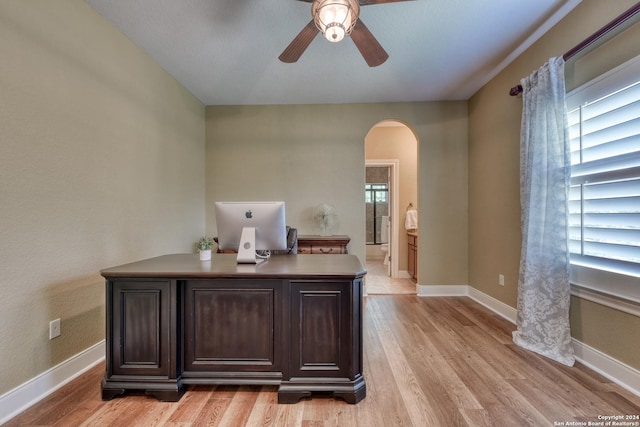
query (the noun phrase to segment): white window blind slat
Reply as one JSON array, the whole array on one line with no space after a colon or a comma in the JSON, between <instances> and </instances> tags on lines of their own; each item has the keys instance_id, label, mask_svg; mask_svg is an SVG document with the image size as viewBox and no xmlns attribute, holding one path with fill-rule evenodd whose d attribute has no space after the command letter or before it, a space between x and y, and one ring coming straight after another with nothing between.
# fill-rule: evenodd
<instances>
[{"instance_id":1,"label":"white window blind slat","mask_svg":"<svg viewBox=\"0 0 640 427\"><path fill-rule=\"evenodd\" d=\"M571 183L576 184L592 182L597 182L612 181L616 179L632 178L640 176L640 156L637 151L623 155L602 159L581 164L572 164L571 169Z\"/></svg>"},{"instance_id":2,"label":"white window blind slat","mask_svg":"<svg viewBox=\"0 0 640 427\"><path fill-rule=\"evenodd\" d=\"M634 198L616 198L594 199L585 199L583 207L585 213L590 214L599 215L607 213L617 214L624 213L637 213L637 207L640 203L640 197L636 197Z\"/></svg>"},{"instance_id":3,"label":"white window blind slat","mask_svg":"<svg viewBox=\"0 0 640 427\"><path fill-rule=\"evenodd\" d=\"M595 101L588 102L583 105L582 118L583 121L588 122L594 118L601 117L612 111L616 111L622 118L624 114L622 110L635 104L640 97L640 84L636 82L616 92L603 97ZM631 108L629 109L632 111L635 109Z\"/></svg>"},{"instance_id":4,"label":"white window blind slat","mask_svg":"<svg viewBox=\"0 0 640 427\"><path fill-rule=\"evenodd\" d=\"M640 135L636 134L625 138L610 141L606 143L586 148L581 151L579 147L572 151L572 162L576 163L593 161L625 154L636 152L640 149Z\"/></svg>"},{"instance_id":5,"label":"white window blind slat","mask_svg":"<svg viewBox=\"0 0 640 427\"><path fill-rule=\"evenodd\" d=\"M610 122L608 127L601 127L596 131L589 133L584 133L585 128L583 127L583 133L571 141L577 150L578 149L582 148L583 150L607 144L628 138L631 138L640 135L640 116L631 120L614 123ZM588 160L583 158L583 161L590 161ZM640 110L640 105L638 107Z\"/></svg>"}]
</instances>

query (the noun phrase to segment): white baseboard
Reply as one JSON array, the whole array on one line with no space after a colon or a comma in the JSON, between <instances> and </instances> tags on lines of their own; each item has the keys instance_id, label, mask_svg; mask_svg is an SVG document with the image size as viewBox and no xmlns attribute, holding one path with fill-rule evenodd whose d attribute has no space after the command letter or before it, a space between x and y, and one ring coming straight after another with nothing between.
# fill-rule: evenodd
<instances>
[{"instance_id":1,"label":"white baseboard","mask_svg":"<svg viewBox=\"0 0 640 427\"><path fill-rule=\"evenodd\" d=\"M469 296L468 286L464 285L417 285L417 295L427 297L450 296Z\"/></svg>"},{"instance_id":2,"label":"white baseboard","mask_svg":"<svg viewBox=\"0 0 640 427\"><path fill-rule=\"evenodd\" d=\"M468 288L469 292L468 296L472 299L493 311L512 323L515 324L516 322L517 310L514 308L482 292L470 286Z\"/></svg>"},{"instance_id":3,"label":"white baseboard","mask_svg":"<svg viewBox=\"0 0 640 427\"><path fill-rule=\"evenodd\" d=\"M0 425L1 425L60 388L105 359L105 342L104 340L96 344L10 391L0 396Z\"/></svg>"},{"instance_id":4,"label":"white baseboard","mask_svg":"<svg viewBox=\"0 0 640 427\"><path fill-rule=\"evenodd\" d=\"M621 362L596 349L593 348L575 339L572 339L572 345L576 360L622 387L640 397L640 371ZM517 310L510 306L470 286L468 286L469 297L513 323L515 326L516 320Z\"/></svg>"},{"instance_id":5,"label":"white baseboard","mask_svg":"<svg viewBox=\"0 0 640 427\"><path fill-rule=\"evenodd\" d=\"M596 349L572 338L572 345L576 359L593 370L619 385L634 394L640 397L640 371L621 362Z\"/></svg>"}]
</instances>

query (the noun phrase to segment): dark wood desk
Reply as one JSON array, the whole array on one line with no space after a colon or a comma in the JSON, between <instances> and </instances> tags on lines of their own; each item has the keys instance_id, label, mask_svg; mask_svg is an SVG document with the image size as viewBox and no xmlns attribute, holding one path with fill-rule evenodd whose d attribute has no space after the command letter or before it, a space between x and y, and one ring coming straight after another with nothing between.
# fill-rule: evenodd
<instances>
[{"instance_id":1,"label":"dark wood desk","mask_svg":"<svg viewBox=\"0 0 640 427\"><path fill-rule=\"evenodd\" d=\"M278 384L278 403L293 403L316 392L326 392L355 404L366 396L366 387L362 371L362 279L366 272L355 255L277 256L256 265L238 265L234 254L214 254L210 262L200 262L197 254L173 254L123 265L100 271L106 279L106 373L102 383L102 398L106 400L130 390L141 390L162 400L178 401L189 384Z\"/></svg>"}]
</instances>

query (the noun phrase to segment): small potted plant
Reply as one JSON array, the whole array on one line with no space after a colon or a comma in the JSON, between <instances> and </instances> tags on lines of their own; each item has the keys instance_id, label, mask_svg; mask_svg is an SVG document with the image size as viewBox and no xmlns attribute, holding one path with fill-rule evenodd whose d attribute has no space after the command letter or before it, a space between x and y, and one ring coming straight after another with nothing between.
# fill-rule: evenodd
<instances>
[{"instance_id":1,"label":"small potted plant","mask_svg":"<svg viewBox=\"0 0 640 427\"><path fill-rule=\"evenodd\" d=\"M196 245L199 252L201 261L207 261L211 260L211 250L214 244L214 241L211 237L203 236L197 243Z\"/></svg>"}]
</instances>

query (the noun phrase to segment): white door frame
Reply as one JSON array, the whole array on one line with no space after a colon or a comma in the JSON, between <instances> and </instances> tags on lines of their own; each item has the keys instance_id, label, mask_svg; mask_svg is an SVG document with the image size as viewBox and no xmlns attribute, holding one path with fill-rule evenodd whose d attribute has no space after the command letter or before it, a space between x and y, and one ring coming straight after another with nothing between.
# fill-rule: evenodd
<instances>
[{"instance_id":1,"label":"white door frame","mask_svg":"<svg viewBox=\"0 0 640 427\"><path fill-rule=\"evenodd\" d=\"M391 177L390 190L391 212L391 233L389 253L390 256L391 278L397 278L399 274L398 269L398 254L399 226L400 219L399 218L399 159L367 159L365 162L365 167L372 166L389 167Z\"/></svg>"}]
</instances>

